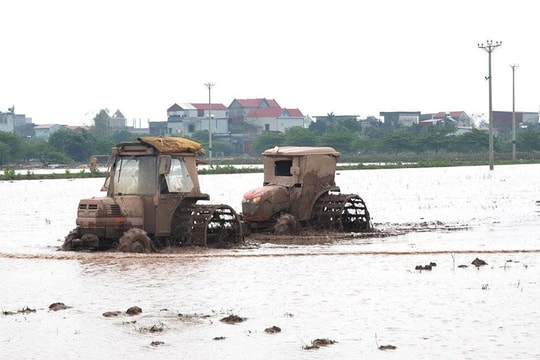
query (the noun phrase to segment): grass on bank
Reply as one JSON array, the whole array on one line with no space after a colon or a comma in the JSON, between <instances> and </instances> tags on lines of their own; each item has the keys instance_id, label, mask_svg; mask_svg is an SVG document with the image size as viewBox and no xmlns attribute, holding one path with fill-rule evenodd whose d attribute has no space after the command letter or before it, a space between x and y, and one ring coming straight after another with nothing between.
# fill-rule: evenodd
<instances>
[{"instance_id":1,"label":"grass on bank","mask_svg":"<svg viewBox=\"0 0 540 360\"><path fill-rule=\"evenodd\" d=\"M107 176L105 172L95 171L90 171L86 169L82 169L78 172L73 172L69 169L65 169L63 173L59 173L37 174L30 170L25 173L17 173L14 168L10 167L4 168L4 173L0 175L0 180L30 180L53 179L66 179L89 178L98 178Z\"/></svg>"},{"instance_id":2,"label":"grass on bank","mask_svg":"<svg viewBox=\"0 0 540 360\"><path fill-rule=\"evenodd\" d=\"M336 170L383 169L440 167L469 166L489 166L487 154L431 154L427 155L407 154L390 155L385 153L352 157L348 156L342 156ZM0 175L0 180L25 180L58 179L98 178L107 176L105 171L83 169L76 171L65 169L63 173L38 174L28 169L25 173L17 173L14 167L6 167ZM254 158L248 159L241 158L226 160L214 159L211 167L198 169L200 175L212 174L262 173L262 158ZM517 153L517 160L513 161L510 153L496 153L495 165L522 164L531 164L540 163L540 153L536 152ZM250 167L249 165L259 165L259 167ZM241 168L235 165L247 165Z\"/></svg>"}]
</instances>

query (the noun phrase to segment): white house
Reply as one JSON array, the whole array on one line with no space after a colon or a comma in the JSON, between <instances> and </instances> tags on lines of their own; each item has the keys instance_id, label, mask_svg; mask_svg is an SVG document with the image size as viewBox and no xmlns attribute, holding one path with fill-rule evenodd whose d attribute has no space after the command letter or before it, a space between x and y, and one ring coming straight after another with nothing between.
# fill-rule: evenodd
<instances>
[{"instance_id":1,"label":"white house","mask_svg":"<svg viewBox=\"0 0 540 360\"><path fill-rule=\"evenodd\" d=\"M265 108L267 109L254 109L250 110L245 119L246 123L254 125L259 128L259 132L273 131L284 132L288 128L297 126L301 127L305 127L305 118L299 109Z\"/></svg>"},{"instance_id":2,"label":"white house","mask_svg":"<svg viewBox=\"0 0 540 360\"><path fill-rule=\"evenodd\" d=\"M11 111L12 109L6 113L0 111L0 131L5 132L13 133L17 133L17 129L26 126L24 125L32 124L32 119L27 117L23 114L16 114Z\"/></svg>"},{"instance_id":3,"label":"white house","mask_svg":"<svg viewBox=\"0 0 540 360\"><path fill-rule=\"evenodd\" d=\"M14 114L10 113L6 113L0 112L0 131L5 132L13 133L15 128L14 121Z\"/></svg>"},{"instance_id":4,"label":"white house","mask_svg":"<svg viewBox=\"0 0 540 360\"><path fill-rule=\"evenodd\" d=\"M228 113L227 109L223 104L217 103L184 103L178 104L174 103L167 111L168 118L167 123L167 134L175 134L183 136L189 136L198 131L210 130L213 134L220 135L228 134ZM212 118L209 124L209 114Z\"/></svg>"},{"instance_id":5,"label":"white house","mask_svg":"<svg viewBox=\"0 0 540 360\"><path fill-rule=\"evenodd\" d=\"M45 124L41 125L37 125L34 127L35 135L36 138L41 139L47 141L51 135L60 130L65 128L65 126L57 124Z\"/></svg>"}]
</instances>

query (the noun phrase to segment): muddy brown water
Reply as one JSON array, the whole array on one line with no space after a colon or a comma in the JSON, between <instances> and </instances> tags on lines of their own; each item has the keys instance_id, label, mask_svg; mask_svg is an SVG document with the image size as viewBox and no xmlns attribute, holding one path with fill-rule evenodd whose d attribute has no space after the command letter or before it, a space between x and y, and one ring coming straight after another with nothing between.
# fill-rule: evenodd
<instances>
[{"instance_id":1,"label":"muddy brown water","mask_svg":"<svg viewBox=\"0 0 540 360\"><path fill-rule=\"evenodd\" d=\"M493 172L481 167L355 171L342 171L336 178L343 192L360 194L366 202L378 233L372 235L312 233L305 237L248 238L249 246L233 249L186 249L150 255L114 253L70 253L56 251L64 235L74 227L77 203L80 197L100 195L101 179L0 182L2 226L0 230L0 353L3 358L40 359L67 358L94 359L98 358L281 359L374 358L523 359L538 358L540 278L540 165L497 166ZM226 203L239 210L242 193L262 183L262 174L210 175L201 177L202 190L210 194L214 203ZM331 339L331 345L308 350L316 339ZM62 302L68 308L51 312L49 305ZM125 312L136 305L143 313L131 316ZM477 257L488 263L480 268L470 264ZM429 270L415 270L416 265L437 264ZM229 317L246 319L232 324L220 320ZM273 334L264 330L275 326L282 330ZM119 316L105 317L104 313L118 311Z\"/></svg>"}]
</instances>

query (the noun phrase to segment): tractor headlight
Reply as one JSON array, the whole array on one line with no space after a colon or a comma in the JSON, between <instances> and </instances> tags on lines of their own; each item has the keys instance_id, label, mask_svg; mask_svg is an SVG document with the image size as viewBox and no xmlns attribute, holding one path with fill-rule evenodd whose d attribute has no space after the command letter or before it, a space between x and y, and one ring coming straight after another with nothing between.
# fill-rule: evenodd
<instances>
[{"instance_id":1,"label":"tractor headlight","mask_svg":"<svg viewBox=\"0 0 540 360\"><path fill-rule=\"evenodd\" d=\"M261 196L258 196L250 199L244 198L243 201L245 203L252 203L256 204L261 201Z\"/></svg>"}]
</instances>

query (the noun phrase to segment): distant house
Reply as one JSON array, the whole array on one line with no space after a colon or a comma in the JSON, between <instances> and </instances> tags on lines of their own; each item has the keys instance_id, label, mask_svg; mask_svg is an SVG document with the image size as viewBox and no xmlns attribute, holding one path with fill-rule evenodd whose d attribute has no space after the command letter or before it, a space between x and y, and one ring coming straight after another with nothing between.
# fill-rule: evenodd
<instances>
[{"instance_id":1,"label":"distant house","mask_svg":"<svg viewBox=\"0 0 540 360\"><path fill-rule=\"evenodd\" d=\"M6 112L0 112L0 131L5 132L13 133L19 136L34 136L33 127L34 125L31 118L27 118L24 114L14 114L14 108L12 107Z\"/></svg>"},{"instance_id":2,"label":"distant house","mask_svg":"<svg viewBox=\"0 0 540 360\"><path fill-rule=\"evenodd\" d=\"M12 133L14 132L15 124L14 126L15 119L14 121L14 116L11 112L7 113L0 112L0 131Z\"/></svg>"},{"instance_id":3,"label":"distant house","mask_svg":"<svg viewBox=\"0 0 540 360\"><path fill-rule=\"evenodd\" d=\"M56 132L60 130L65 129L65 125L53 124L43 124L41 125L36 125L34 128L35 134L35 138L43 140L48 141L49 137Z\"/></svg>"},{"instance_id":4,"label":"distant house","mask_svg":"<svg viewBox=\"0 0 540 360\"><path fill-rule=\"evenodd\" d=\"M493 127L497 132L499 134L503 136L508 136L511 134L513 126L513 114L511 111L493 111ZM530 128L535 129L539 129L539 113L535 112L520 112L516 111L514 114L515 115L516 129L518 130L522 130Z\"/></svg>"},{"instance_id":5,"label":"distant house","mask_svg":"<svg viewBox=\"0 0 540 360\"><path fill-rule=\"evenodd\" d=\"M248 152L253 139L256 135L265 131L283 132L290 127L299 126L305 127L312 123L312 119L308 116L304 116L299 109L283 108L273 99L257 98L253 99L234 99L228 107L218 103L175 103L167 109L167 122L149 122L149 132L153 135L175 135L191 137L197 131L210 131L216 141L227 142L231 144L237 152L243 153Z\"/></svg>"},{"instance_id":6,"label":"distant house","mask_svg":"<svg viewBox=\"0 0 540 360\"><path fill-rule=\"evenodd\" d=\"M281 106L274 99L258 98L253 99L234 99L228 107L229 117L232 123L239 123L244 121L250 111L258 109L281 109Z\"/></svg>"},{"instance_id":7,"label":"distant house","mask_svg":"<svg viewBox=\"0 0 540 360\"><path fill-rule=\"evenodd\" d=\"M455 125L458 128L471 128L471 119L466 112L462 111L452 111L450 112L441 112L435 113L421 114L420 119L420 125L425 128L430 125L442 123L447 123Z\"/></svg>"},{"instance_id":8,"label":"distant house","mask_svg":"<svg viewBox=\"0 0 540 360\"><path fill-rule=\"evenodd\" d=\"M87 126L71 125L67 125L69 126L64 126L65 129L68 130L75 132L80 133L84 130L88 130L91 128Z\"/></svg>"},{"instance_id":9,"label":"distant house","mask_svg":"<svg viewBox=\"0 0 540 360\"><path fill-rule=\"evenodd\" d=\"M419 124L421 112L417 111L395 111L393 112L380 112L380 116L384 117L384 123L393 126L401 125L407 127L411 126L414 124Z\"/></svg>"},{"instance_id":10,"label":"distant house","mask_svg":"<svg viewBox=\"0 0 540 360\"><path fill-rule=\"evenodd\" d=\"M245 122L249 124L254 125L258 128L258 133L266 132L270 131L283 132L288 128L297 126L304 127L305 118L299 109L263 108L265 109L254 109L250 110L245 119Z\"/></svg>"},{"instance_id":11,"label":"distant house","mask_svg":"<svg viewBox=\"0 0 540 360\"><path fill-rule=\"evenodd\" d=\"M167 134L175 134L183 136L189 136L198 131L210 130L214 134L228 134L228 112L226 107L220 103L183 103L179 104L175 103L167 110ZM209 114L212 118L209 124ZM154 123L154 130L156 129Z\"/></svg>"},{"instance_id":12,"label":"distant house","mask_svg":"<svg viewBox=\"0 0 540 360\"><path fill-rule=\"evenodd\" d=\"M126 119L122 113L118 110L110 117L109 122L109 127L112 128L118 128L122 129L126 128Z\"/></svg>"}]
</instances>

